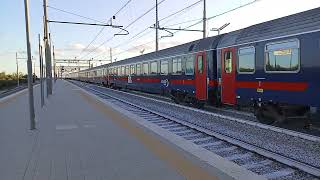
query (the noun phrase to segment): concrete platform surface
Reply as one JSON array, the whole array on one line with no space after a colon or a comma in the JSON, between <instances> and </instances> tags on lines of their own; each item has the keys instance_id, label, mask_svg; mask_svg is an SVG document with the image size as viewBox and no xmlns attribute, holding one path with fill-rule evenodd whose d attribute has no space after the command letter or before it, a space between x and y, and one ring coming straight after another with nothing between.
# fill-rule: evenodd
<instances>
[{"instance_id":1,"label":"concrete platform surface","mask_svg":"<svg viewBox=\"0 0 320 180\"><path fill-rule=\"evenodd\" d=\"M69 180L112 179L135 179L139 180L146 179L154 180L196 179L217 179L215 175L198 166L182 154L181 155L173 148L168 147L153 135L148 136L147 132L134 125L127 123L125 117L104 107L107 113L103 113L100 109L92 105L92 101L84 95L82 91L67 82L59 80L54 87L54 93L46 102L46 106L41 110L39 103L39 87L35 88L37 130L29 131L28 97L26 91L5 100L0 100L0 180L11 180L21 179L30 180Z\"/></svg>"}]
</instances>

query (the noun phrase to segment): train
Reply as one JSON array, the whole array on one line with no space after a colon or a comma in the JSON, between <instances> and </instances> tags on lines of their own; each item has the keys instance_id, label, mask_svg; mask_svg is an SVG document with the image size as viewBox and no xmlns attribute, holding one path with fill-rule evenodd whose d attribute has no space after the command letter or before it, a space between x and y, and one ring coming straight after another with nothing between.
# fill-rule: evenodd
<instances>
[{"instance_id":1,"label":"train","mask_svg":"<svg viewBox=\"0 0 320 180\"><path fill-rule=\"evenodd\" d=\"M100 84L110 88L135 90L169 96L177 103L186 103L201 108L205 103L215 106L252 107L255 115L260 122L268 124L282 123L295 117L308 118L319 114L320 102L320 7L255 25L242 29L219 35L197 40L173 47L107 64L67 74L65 78L87 82Z\"/></svg>"}]
</instances>

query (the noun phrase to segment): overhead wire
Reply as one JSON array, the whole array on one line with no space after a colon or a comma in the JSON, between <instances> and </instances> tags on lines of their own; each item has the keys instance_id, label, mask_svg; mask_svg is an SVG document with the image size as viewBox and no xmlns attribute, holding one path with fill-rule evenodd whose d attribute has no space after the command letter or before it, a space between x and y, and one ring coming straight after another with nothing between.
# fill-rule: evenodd
<instances>
[{"instance_id":1,"label":"overhead wire","mask_svg":"<svg viewBox=\"0 0 320 180\"><path fill-rule=\"evenodd\" d=\"M239 9L250 5L255 3L259 1L262 1L260 0L255 0L253 1L252 1L243 5L241 5L232 9L229 10L216 15L212 16L206 19L209 20L210 20L223 15ZM135 49L137 47L145 45L155 41L155 40L148 42L141 45L135 46L133 48L127 49L119 53L114 55L115 56L122 54L125 52L129 50ZM187 29L191 27L195 26L203 22L203 21L202 17L201 20L195 23L184 28L182 29ZM181 31L182 30L178 30L174 32L172 33L175 34ZM195 19L191 21L195 21L198 19ZM200 19L199 17L198 21Z\"/></svg>"},{"instance_id":2,"label":"overhead wire","mask_svg":"<svg viewBox=\"0 0 320 180\"><path fill-rule=\"evenodd\" d=\"M167 16L160 19L159 22L169 18L177 15L197 5L198 4L202 1L204 0L199 0L195 2L175 12ZM147 26L146 28L141 31L137 33L128 40L115 46L114 48L116 48L128 43L129 42L133 42L130 40L132 40L138 36L140 37L136 39L138 39L144 36L151 33L152 31L149 32L144 34L143 33L150 29L150 26ZM95 58L101 56L101 54L99 54L92 58ZM170 21L166 21L164 24L168 23ZM142 35L140 36L138 35Z\"/></svg>"},{"instance_id":3,"label":"overhead wire","mask_svg":"<svg viewBox=\"0 0 320 180\"><path fill-rule=\"evenodd\" d=\"M91 41L87 46L83 49L82 50L78 56L76 57L78 57L89 48L92 44L93 43L94 43L103 31L105 28L106 27L102 27L100 30ZM119 14L132 0L128 0L113 16L115 16ZM108 22L111 20L106 21Z\"/></svg>"},{"instance_id":4,"label":"overhead wire","mask_svg":"<svg viewBox=\"0 0 320 180\"><path fill-rule=\"evenodd\" d=\"M159 20L159 22L160 22L171 17L176 15L196 5L203 0L200 0L180 10L165 17ZM138 33L134 35L134 36L129 39L130 40L131 40L138 36L149 29L150 29L150 26L147 26L147 27ZM125 42L120 44L114 47L118 47L128 42L129 41L125 41ZM164 23L165 25L168 21Z\"/></svg>"},{"instance_id":5,"label":"overhead wire","mask_svg":"<svg viewBox=\"0 0 320 180\"><path fill-rule=\"evenodd\" d=\"M260 0L255 0L253 1L252 1L243 5L241 5L229 10L216 15L212 16L208 18L207 17L207 21L208 21L215 18L231 12L239 9L250 5L255 3L259 1L262 1ZM186 29L197 25L203 22L203 20L198 21L200 22L195 23L184 28L182 29ZM180 31L182 30L178 30L174 32L174 34Z\"/></svg>"},{"instance_id":6,"label":"overhead wire","mask_svg":"<svg viewBox=\"0 0 320 180\"><path fill-rule=\"evenodd\" d=\"M61 9L56 7L50 6L48 5L47 7L55 10L58 11L62 12L76 16L89 20L101 23L107 23L111 20L109 18L109 20L105 22L85 16L72 12ZM77 57L79 56L90 47L92 43L96 40L103 31L105 28L106 27L102 27L100 30L89 44L84 48L82 50L78 56ZM119 14L132 0L128 0L113 16L115 16Z\"/></svg>"},{"instance_id":7,"label":"overhead wire","mask_svg":"<svg viewBox=\"0 0 320 180\"><path fill-rule=\"evenodd\" d=\"M137 18L131 22L125 27L123 28L125 29L129 28L131 26L143 17L149 13L154 9L156 8L156 4L155 6L154 6L145 12ZM110 41L114 38L114 36L112 37L101 43L101 44L91 51L84 56L81 58L83 58L89 55L105 44ZM167 0L164 0L160 1L157 5L159 5L166 1ZM117 34L121 33L124 30L120 30Z\"/></svg>"},{"instance_id":8,"label":"overhead wire","mask_svg":"<svg viewBox=\"0 0 320 180\"><path fill-rule=\"evenodd\" d=\"M93 18L81 15L68 11L55 7L51 6L48 5L47 7L51 9L53 9L57 11L63 12L67 14L69 14L83 18L89 20L101 23L105 23L105 22L95 19L93 19Z\"/></svg>"},{"instance_id":9,"label":"overhead wire","mask_svg":"<svg viewBox=\"0 0 320 180\"><path fill-rule=\"evenodd\" d=\"M195 21L203 20L203 18L198 18L190 20L189 20L177 23L173 24L170 24L166 26L170 27L183 24Z\"/></svg>"}]
</instances>

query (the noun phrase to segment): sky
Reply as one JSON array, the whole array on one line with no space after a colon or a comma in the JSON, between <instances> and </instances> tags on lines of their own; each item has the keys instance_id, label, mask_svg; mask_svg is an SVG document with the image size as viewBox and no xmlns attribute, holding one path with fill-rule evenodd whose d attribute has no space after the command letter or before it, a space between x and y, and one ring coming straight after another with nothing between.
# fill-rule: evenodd
<instances>
[{"instance_id":1,"label":"sky","mask_svg":"<svg viewBox=\"0 0 320 180\"><path fill-rule=\"evenodd\" d=\"M109 59L109 49L112 48L113 59L119 60L134 56L140 55L142 50L146 53L155 51L155 30L148 28L154 24L155 20L155 10L151 11L130 26L132 22L155 5L155 1L139 0L131 0L129 4L121 11L117 14L113 24L116 25L128 26L129 35L125 36L114 36L119 30L115 28L107 27L89 26L58 24L54 24L50 23L49 27L52 37L52 43L55 46L57 59L64 58L90 59L92 58L101 60ZM217 33L213 31L208 31L212 28L217 28L227 23L231 23L221 33L225 33L250 26L259 23L304 11L315 8L320 7L320 0L260 0L250 5L210 20L207 23L207 28L208 36L213 36ZM18 53L18 57L22 58L26 57L26 42L24 8L24 0L0 0L0 20L1 24L0 33L0 72L4 71L8 73L16 72L16 63L15 54ZM49 20L55 20L93 23L98 22L106 22L129 0L92 0L88 1L80 0L48 0L48 14ZM202 17L203 9L203 1L200 2L188 9L176 15L162 20L169 15L178 11L194 3L198 2L198 0L164 0L159 6L159 23L160 27L183 28L198 22ZM29 0L30 12L30 27L32 54L35 58L34 63L37 75L39 73L38 36L39 32L43 38L43 0ZM207 0L207 17L211 17L237 7L253 1L254 0ZM173 37L160 38L159 45L160 49L166 48L198 39L202 37L202 32L180 32L175 33ZM97 21L86 19L59 11L53 9L56 8L90 18ZM20 59L19 65L21 72L26 73L26 60ZM202 29L202 23L189 29ZM159 37L168 35L168 32L160 31ZM135 35L146 29L143 33L136 36ZM89 48L85 49L91 41ZM92 41L97 36L96 41ZM98 65L101 63L97 63L93 65ZM101 34L97 35L101 30Z\"/></svg>"}]
</instances>

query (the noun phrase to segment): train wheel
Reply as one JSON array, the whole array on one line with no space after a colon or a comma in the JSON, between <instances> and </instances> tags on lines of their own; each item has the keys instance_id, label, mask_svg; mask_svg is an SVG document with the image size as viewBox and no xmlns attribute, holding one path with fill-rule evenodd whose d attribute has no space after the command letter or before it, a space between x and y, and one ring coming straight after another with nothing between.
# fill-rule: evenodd
<instances>
[{"instance_id":1,"label":"train wheel","mask_svg":"<svg viewBox=\"0 0 320 180\"><path fill-rule=\"evenodd\" d=\"M183 95L178 92L171 92L171 99L177 104L179 104L183 102Z\"/></svg>"},{"instance_id":2,"label":"train wheel","mask_svg":"<svg viewBox=\"0 0 320 180\"><path fill-rule=\"evenodd\" d=\"M180 103L178 99L174 97L171 99L177 104L179 104Z\"/></svg>"},{"instance_id":3,"label":"train wheel","mask_svg":"<svg viewBox=\"0 0 320 180\"><path fill-rule=\"evenodd\" d=\"M203 108L205 104L204 102L197 100L199 99L194 98L192 102L193 107L200 109L204 109Z\"/></svg>"},{"instance_id":4,"label":"train wheel","mask_svg":"<svg viewBox=\"0 0 320 180\"><path fill-rule=\"evenodd\" d=\"M275 120L269 116L268 111L262 107L260 107L256 109L255 112L256 117L259 122L265 124L271 125L275 123Z\"/></svg>"}]
</instances>

